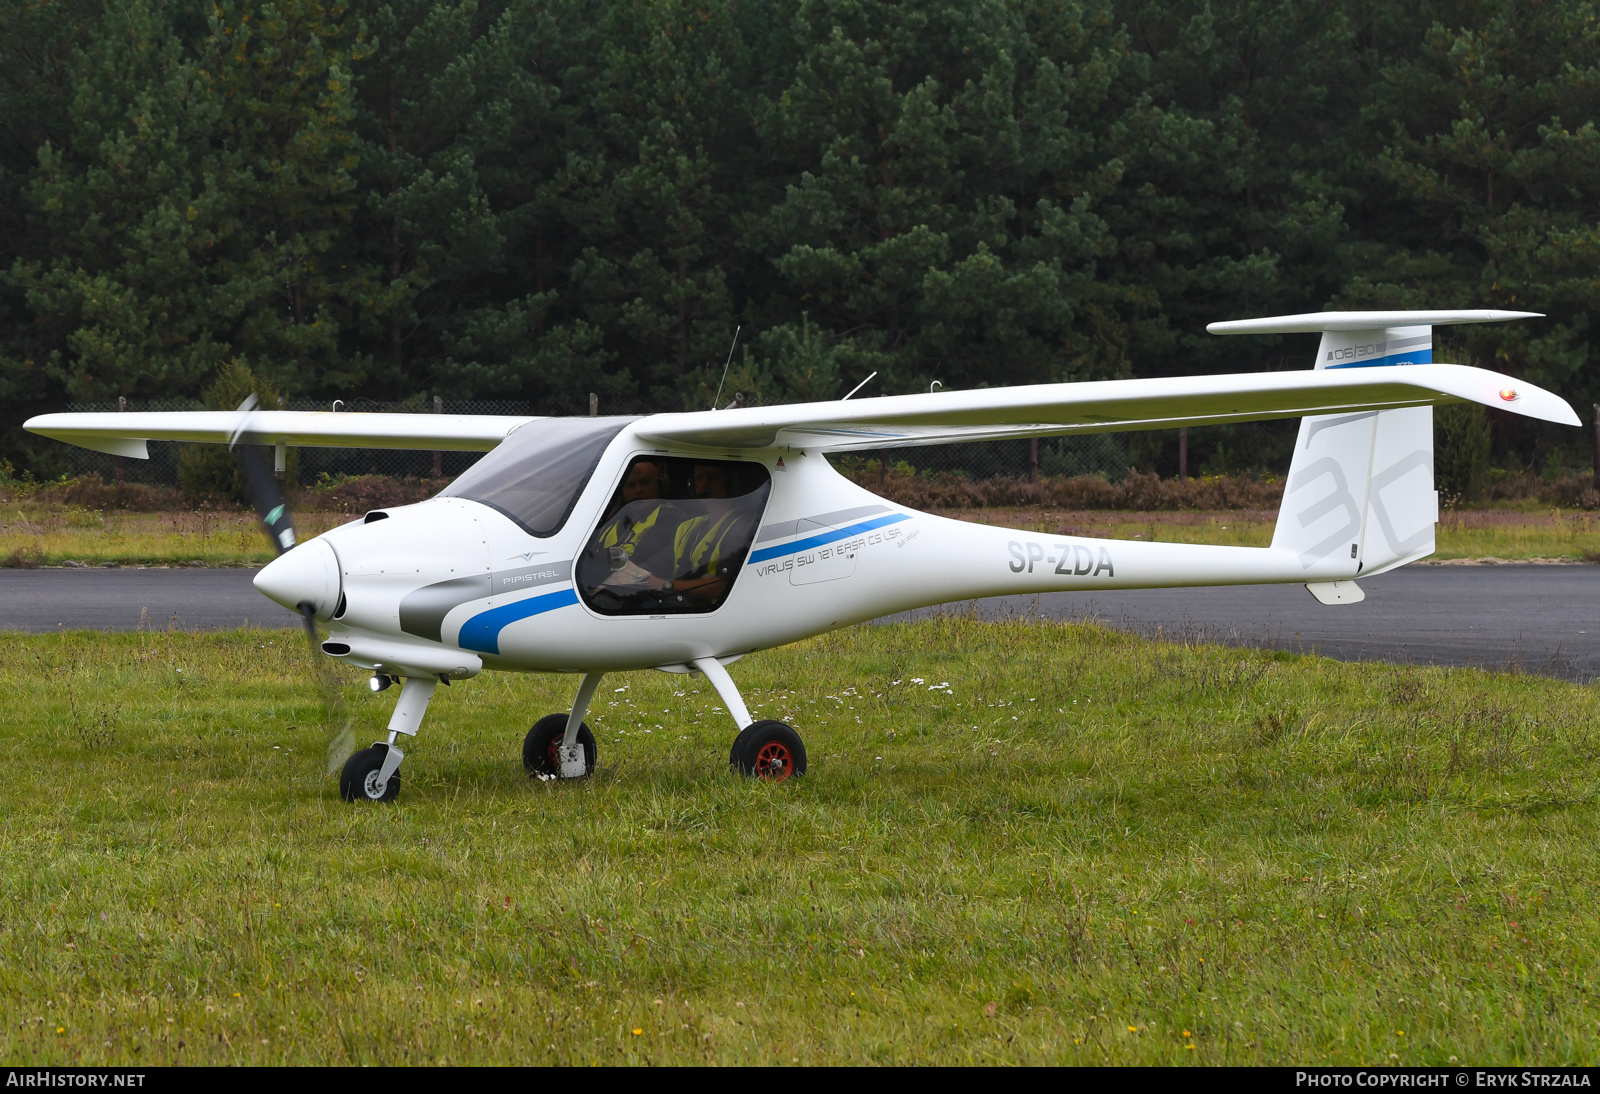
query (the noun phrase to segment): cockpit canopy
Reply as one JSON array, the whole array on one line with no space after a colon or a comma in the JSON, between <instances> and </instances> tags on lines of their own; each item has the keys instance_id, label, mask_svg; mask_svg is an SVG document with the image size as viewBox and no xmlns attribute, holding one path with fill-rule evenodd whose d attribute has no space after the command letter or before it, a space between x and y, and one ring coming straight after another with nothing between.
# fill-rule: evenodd
<instances>
[{"instance_id":1,"label":"cockpit canopy","mask_svg":"<svg viewBox=\"0 0 1600 1094\"><path fill-rule=\"evenodd\" d=\"M498 510L534 537L548 538L561 530L610 441L636 417L543 418L521 426L439 494L477 501Z\"/></svg>"}]
</instances>

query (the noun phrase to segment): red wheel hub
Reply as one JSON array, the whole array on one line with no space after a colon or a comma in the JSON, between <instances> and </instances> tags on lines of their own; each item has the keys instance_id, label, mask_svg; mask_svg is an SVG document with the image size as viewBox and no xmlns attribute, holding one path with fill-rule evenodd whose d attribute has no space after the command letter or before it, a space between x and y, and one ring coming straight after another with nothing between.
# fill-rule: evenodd
<instances>
[{"instance_id":1,"label":"red wheel hub","mask_svg":"<svg viewBox=\"0 0 1600 1094\"><path fill-rule=\"evenodd\" d=\"M781 782L793 775L794 760L790 750L783 742L771 741L761 747L756 756L754 766L757 777L767 780Z\"/></svg>"}]
</instances>

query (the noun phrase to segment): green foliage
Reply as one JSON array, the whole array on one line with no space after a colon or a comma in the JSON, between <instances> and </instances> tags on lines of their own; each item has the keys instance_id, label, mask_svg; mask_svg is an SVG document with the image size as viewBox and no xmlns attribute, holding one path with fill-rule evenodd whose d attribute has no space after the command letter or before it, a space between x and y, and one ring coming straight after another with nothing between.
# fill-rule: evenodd
<instances>
[{"instance_id":1,"label":"green foliage","mask_svg":"<svg viewBox=\"0 0 1600 1094\"><path fill-rule=\"evenodd\" d=\"M185 492L196 497L219 497L241 504L249 503L236 458L228 448L210 444L185 444L179 450L178 465L179 482ZM209 410L233 411L241 407L250 396L254 395L260 408L270 410L282 405L283 397L279 388L250 369L246 361L235 359L221 364L212 385L204 391L204 403ZM295 450L291 447L287 454L285 479L294 483L297 462Z\"/></svg>"},{"instance_id":2,"label":"green foliage","mask_svg":"<svg viewBox=\"0 0 1600 1094\"><path fill-rule=\"evenodd\" d=\"M1487 412L1481 405L1464 403L1436 407L1433 412L1435 421L1434 476L1438 491L1448 507L1475 500L1487 485L1490 471L1491 431Z\"/></svg>"},{"instance_id":3,"label":"green foliage","mask_svg":"<svg viewBox=\"0 0 1600 1094\"><path fill-rule=\"evenodd\" d=\"M0 424L0 448L22 468L44 467L16 426L29 414L70 400L193 396L223 362L242 356L289 395L511 397L581 413L592 390L613 410L709 406L736 326L744 329L727 381L751 403L837 397L875 370L874 392L1306 366L1310 337L1216 339L1203 333L1208 320L1340 306L1500 306L1547 312L1549 320L1442 333L1437 355L1521 374L1585 404L1600 398L1594 363L1600 211L1600 37L1590 0L1432 0L1409 6L1270 0L941 0L910 6L878 0L734 0L711 7L675 0L223 0L202 10L171 0L29 0L0 9ZM1282 467L1289 433L1248 424L1191 435L1193 467ZM1577 433L1514 421L1494 435L1507 462L1577 464ZM1170 437L1130 440L1131 464L1175 470Z\"/></svg>"}]
</instances>

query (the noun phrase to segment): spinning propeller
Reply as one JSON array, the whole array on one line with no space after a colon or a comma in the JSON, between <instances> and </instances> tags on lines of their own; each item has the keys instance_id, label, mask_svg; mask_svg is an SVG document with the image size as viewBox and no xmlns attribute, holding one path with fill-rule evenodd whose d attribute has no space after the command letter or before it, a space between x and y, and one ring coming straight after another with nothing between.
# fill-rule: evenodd
<instances>
[{"instance_id":1,"label":"spinning propeller","mask_svg":"<svg viewBox=\"0 0 1600 1094\"><path fill-rule=\"evenodd\" d=\"M235 423L230 433L229 446L236 457L245 488L265 532L280 556L295 548L297 539L283 484L275 473L271 446L243 442L239 439L248 431L252 414L258 403L257 396L251 393L237 409ZM317 605L308 599L296 605L304 627L323 702L328 739L327 760L329 772L337 770L355 750L355 741L338 683L322 656L316 621Z\"/></svg>"}]
</instances>

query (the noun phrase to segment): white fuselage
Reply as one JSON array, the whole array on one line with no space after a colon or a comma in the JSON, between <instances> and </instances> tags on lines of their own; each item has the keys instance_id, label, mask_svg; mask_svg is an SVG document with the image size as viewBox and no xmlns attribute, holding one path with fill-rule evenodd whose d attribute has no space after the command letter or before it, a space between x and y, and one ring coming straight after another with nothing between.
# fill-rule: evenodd
<instances>
[{"instance_id":1,"label":"white fuselage","mask_svg":"<svg viewBox=\"0 0 1600 1094\"><path fill-rule=\"evenodd\" d=\"M786 448L749 452L671 452L676 455L757 460L771 473L771 494L750 552L724 603L707 614L606 616L593 610L574 589L574 561L589 540L631 459L664 450L641 443L631 426L612 440L561 529L547 538L535 537L489 505L446 496L386 511L387 517L348 524L318 537L336 555L342 614L326 610L330 652L354 663L386 671L468 677L481 669L590 672L683 667L701 657L732 658L894 612L975 597L1060 591L1203 585L1337 581L1355 576L1359 563L1336 554L1309 567L1293 551L1089 539L1000 529L931 516L882 499L842 477L818 453ZM286 563L309 542L272 565Z\"/></svg>"}]
</instances>

